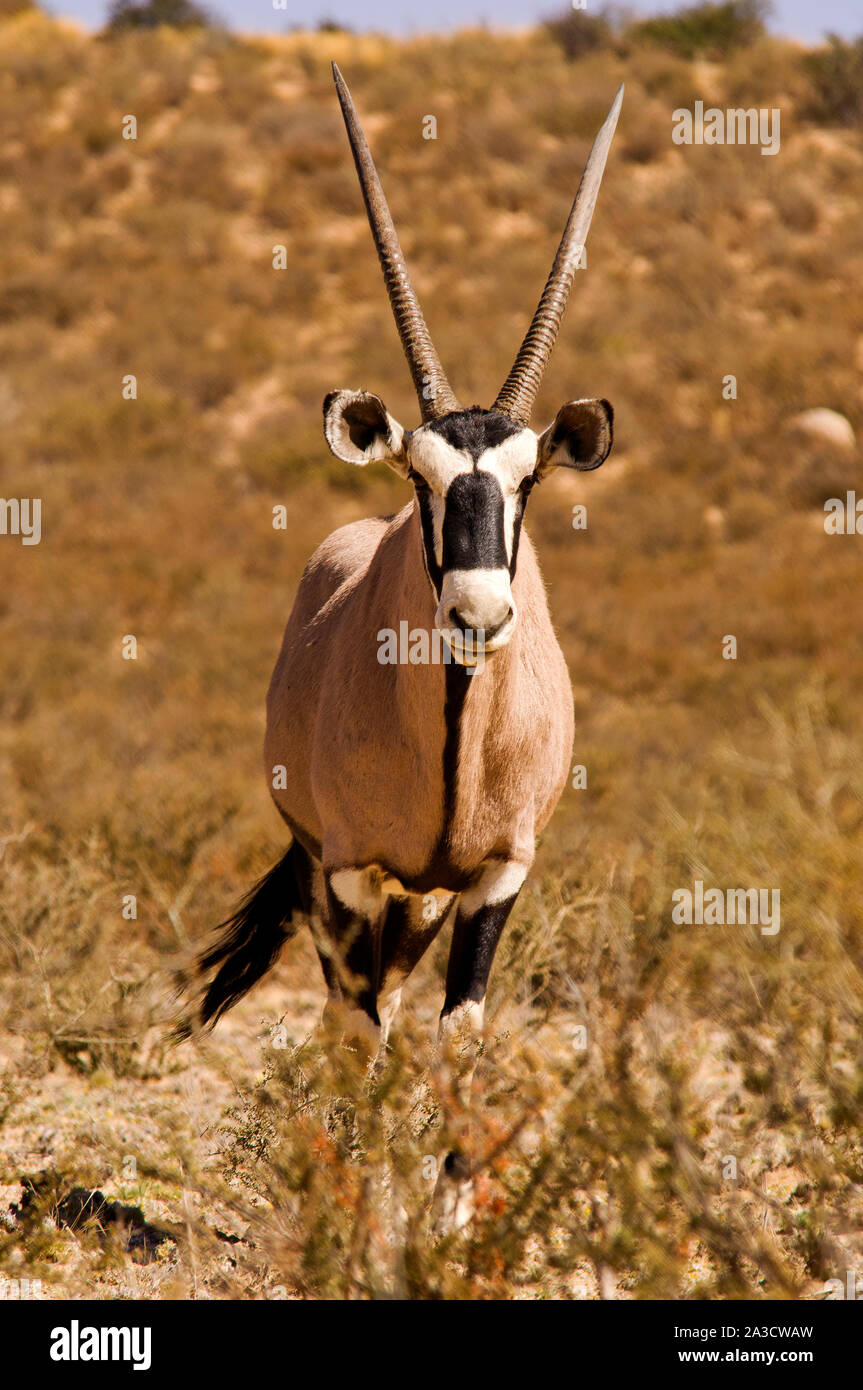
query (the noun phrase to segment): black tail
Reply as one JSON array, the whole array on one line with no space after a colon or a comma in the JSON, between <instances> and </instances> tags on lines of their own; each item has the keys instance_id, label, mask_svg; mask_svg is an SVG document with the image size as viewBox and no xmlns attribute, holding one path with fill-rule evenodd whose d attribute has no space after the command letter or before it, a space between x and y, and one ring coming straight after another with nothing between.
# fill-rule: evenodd
<instances>
[{"instance_id":1,"label":"black tail","mask_svg":"<svg viewBox=\"0 0 863 1390\"><path fill-rule=\"evenodd\" d=\"M275 962L283 946L296 932L295 913L309 910L310 860L304 848L295 841L285 855L248 893L234 914L219 926L221 935L214 945L200 955L197 962L198 975L205 976L215 967L219 967L215 976L207 987L200 1005L199 1020L201 1025L213 1024L260 980ZM188 1034L192 1028L181 1025L181 1031Z\"/></svg>"}]
</instances>

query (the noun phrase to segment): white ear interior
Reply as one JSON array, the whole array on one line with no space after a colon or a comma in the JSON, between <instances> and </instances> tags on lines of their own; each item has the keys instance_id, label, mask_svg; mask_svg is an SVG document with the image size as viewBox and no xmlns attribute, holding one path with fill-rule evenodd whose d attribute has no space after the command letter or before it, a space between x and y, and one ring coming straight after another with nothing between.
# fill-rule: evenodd
<instances>
[{"instance_id":1,"label":"white ear interior","mask_svg":"<svg viewBox=\"0 0 863 1390\"><path fill-rule=\"evenodd\" d=\"M539 438L539 468L542 473L558 465L588 471L597 467L604 461L611 449L613 440L613 411L608 401L589 398L568 402L562 407L552 423Z\"/></svg>"},{"instance_id":2,"label":"white ear interior","mask_svg":"<svg viewBox=\"0 0 863 1390\"><path fill-rule=\"evenodd\" d=\"M343 390L328 395L324 403L324 428L327 441L332 453L344 461L363 466L374 461L384 461L398 468L403 456L404 429L387 411L382 399L371 392Z\"/></svg>"}]
</instances>

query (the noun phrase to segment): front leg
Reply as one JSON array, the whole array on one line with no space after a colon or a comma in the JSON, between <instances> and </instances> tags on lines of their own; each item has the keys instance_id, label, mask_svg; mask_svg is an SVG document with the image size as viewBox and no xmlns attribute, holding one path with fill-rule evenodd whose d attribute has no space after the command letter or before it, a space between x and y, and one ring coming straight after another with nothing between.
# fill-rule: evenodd
<instances>
[{"instance_id":1,"label":"front leg","mask_svg":"<svg viewBox=\"0 0 863 1390\"><path fill-rule=\"evenodd\" d=\"M457 911L447 971L446 996L439 1027L439 1041L446 1053L448 1066L454 1069L454 1082L463 1115L456 1147L448 1153L440 1170L433 1203L434 1223L440 1232L462 1228L473 1215L473 1196L470 1118L474 1074L484 1021L484 1008L488 982L497 945L527 873L528 866L520 862L495 860L485 865L476 882L462 894Z\"/></svg>"}]
</instances>

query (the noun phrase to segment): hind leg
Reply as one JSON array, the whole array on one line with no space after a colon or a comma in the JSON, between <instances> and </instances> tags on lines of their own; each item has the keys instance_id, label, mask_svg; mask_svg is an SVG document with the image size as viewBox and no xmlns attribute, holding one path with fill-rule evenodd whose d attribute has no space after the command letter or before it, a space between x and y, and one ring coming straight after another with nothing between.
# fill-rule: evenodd
<instances>
[{"instance_id":1,"label":"hind leg","mask_svg":"<svg viewBox=\"0 0 863 1390\"><path fill-rule=\"evenodd\" d=\"M370 1058L378 1052L381 1035L381 1021L378 1009L381 937L387 898L382 889L383 875L375 868L344 868L324 873L325 904L318 949L328 988L328 999L323 1018L325 1030Z\"/></svg>"},{"instance_id":2,"label":"hind leg","mask_svg":"<svg viewBox=\"0 0 863 1390\"><path fill-rule=\"evenodd\" d=\"M392 1021L400 1004L402 986L445 924L456 898L454 894L440 892L435 894L394 896L389 899L383 923L381 950L381 974L378 1005L382 1031L382 1046L386 1043Z\"/></svg>"},{"instance_id":3,"label":"hind leg","mask_svg":"<svg viewBox=\"0 0 863 1390\"><path fill-rule=\"evenodd\" d=\"M349 1000L358 1004L355 998L357 979L352 990L349 977L369 976L369 961L363 961L364 943L376 913L384 909L386 900L381 896L379 904L372 892L363 895L361 904L354 904L355 891L361 880L339 880L342 886L341 895L331 887L330 878L317 860L313 860L310 882L310 898L307 914L314 945L318 956L328 994L328 1005L331 1013L341 1003ZM370 913L371 922L360 921ZM365 871L342 871L351 875ZM365 913L354 908L366 908Z\"/></svg>"},{"instance_id":4,"label":"hind leg","mask_svg":"<svg viewBox=\"0 0 863 1390\"><path fill-rule=\"evenodd\" d=\"M392 1023L400 1005L403 985L441 929L455 900L455 895L447 893L417 895L388 891L387 885L394 881L384 878L383 901L370 941L357 942L356 953L350 959L351 966L359 965L360 972L373 981L373 988L357 999L357 1006L369 1013L374 1006L377 1012L379 1052L385 1048Z\"/></svg>"},{"instance_id":5,"label":"hind leg","mask_svg":"<svg viewBox=\"0 0 863 1390\"><path fill-rule=\"evenodd\" d=\"M400 1002L402 986L445 922L456 897L446 893L421 896L388 892L388 881L378 868L343 870L323 876L325 891L319 914L312 912L313 932L329 994L325 1019L353 1027L379 1048L384 1046Z\"/></svg>"}]
</instances>

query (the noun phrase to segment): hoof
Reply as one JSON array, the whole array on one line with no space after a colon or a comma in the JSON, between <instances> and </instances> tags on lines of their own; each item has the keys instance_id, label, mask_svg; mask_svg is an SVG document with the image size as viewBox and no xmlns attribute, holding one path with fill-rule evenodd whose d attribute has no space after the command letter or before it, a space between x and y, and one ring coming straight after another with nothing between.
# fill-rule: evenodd
<instances>
[{"instance_id":1,"label":"hoof","mask_svg":"<svg viewBox=\"0 0 863 1390\"><path fill-rule=\"evenodd\" d=\"M432 1202L432 1235L438 1239L457 1233L469 1225L475 1213L475 1193L470 1163L464 1154L449 1152L441 1167Z\"/></svg>"},{"instance_id":2,"label":"hoof","mask_svg":"<svg viewBox=\"0 0 863 1390\"><path fill-rule=\"evenodd\" d=\"M366 1066L373 1062L378 1055L381 1047L381 1029L364 1010L341 1001L327 1001L322 1020L322 1034L325 1041L336 1045L356 1054L361 1064Z\"/></svg>"}]
</instances>

